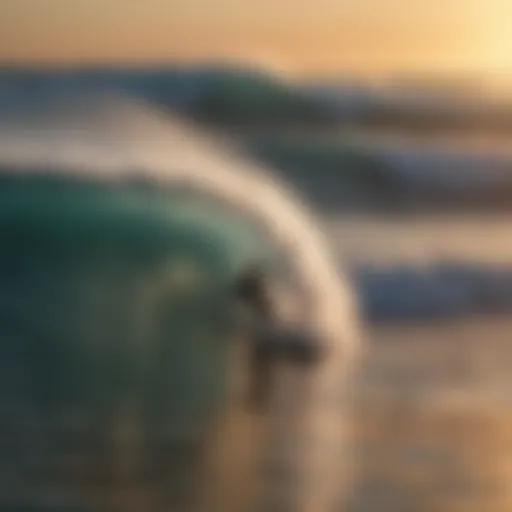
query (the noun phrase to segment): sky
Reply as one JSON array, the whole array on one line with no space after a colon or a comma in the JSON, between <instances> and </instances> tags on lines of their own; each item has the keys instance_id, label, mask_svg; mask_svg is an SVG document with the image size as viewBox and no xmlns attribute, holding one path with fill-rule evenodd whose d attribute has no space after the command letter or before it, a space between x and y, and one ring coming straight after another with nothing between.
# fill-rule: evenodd
<instances>
[{"instance_id":1,"label":"sky","mask_svg":"<svg viewBox=\"0 0 512 512\"><path fill-rule=\"evenodd\" d=\"M502 72L512 68L512 35L508 35L512 9L511 0L0 0L0 60L14 62L84 63L99 62L155 62L218 59L249 60L297 73L350 71L362 73L375 73L391 71L479 71Z\"/></svg>"}]
</instances>

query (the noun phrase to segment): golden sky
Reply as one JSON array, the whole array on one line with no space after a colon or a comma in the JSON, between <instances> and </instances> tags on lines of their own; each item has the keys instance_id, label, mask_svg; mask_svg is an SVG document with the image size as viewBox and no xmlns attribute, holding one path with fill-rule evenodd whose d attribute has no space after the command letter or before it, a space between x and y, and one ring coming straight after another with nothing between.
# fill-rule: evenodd
<instances>
[{"instance_id":1,"label":"golden sky","mask_svg":"<svg viewBox=\"0 0 512 512\"><path fill-rule=\"evenodd\" d=\"M512 38L509 34L512 17L512 0L0 0L0 59L14 61L86 62L93 61L158 61L216 58L253 59L298 72L350 70L359 72L461 70L484 70L501 71L512 65Z\"/></svg>"}]
</instances>

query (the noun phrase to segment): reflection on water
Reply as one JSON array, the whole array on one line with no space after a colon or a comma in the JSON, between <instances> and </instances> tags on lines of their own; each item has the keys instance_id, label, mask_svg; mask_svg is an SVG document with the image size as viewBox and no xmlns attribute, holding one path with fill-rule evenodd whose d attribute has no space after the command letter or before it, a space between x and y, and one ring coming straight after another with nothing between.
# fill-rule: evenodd
<instances>
[{"instance_id":1,"label":"reflection on water","mask_svg":"<svg viewBox=\"0 0 512 512\"><path fill-rule=\"evenodd\" d=\"M375 511L432 512L481 511L504 512L512 509L512 416L510 412L512 352L512 322L508 319L498 320L469 319L460 321L408 326L392 326L368 328L368 349L357 386L356 429L356 445L359 467L349 512Z\"/></svg>"}]
</instances>

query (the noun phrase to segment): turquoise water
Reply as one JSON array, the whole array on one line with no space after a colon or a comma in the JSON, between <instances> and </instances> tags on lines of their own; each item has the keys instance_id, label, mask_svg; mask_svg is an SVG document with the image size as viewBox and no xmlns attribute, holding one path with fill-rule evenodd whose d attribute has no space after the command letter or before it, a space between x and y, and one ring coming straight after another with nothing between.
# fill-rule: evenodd
<instances>
[{"instance_id":1,"label":"turquoise water","mask_svg":"<svg viewBox=\"0 0 512 512\"><path fill-rule=\"evenodd\" d=\"M139 425L142 440L159 443L207 428L209 420L223 403L229 378L229 336L234 322L231 289L236 272L252 255L265 253L265 243L251 225L208 201L135 186L109 185L59 177L3 176L0 191L0 308L1 356L0 399L7 422L14 426L23 413L32 425L47 425L53 434L45 437L44 444L64 434L78 439L77 432L103 436L121 417Z\"/></svg>"}]
</instances>

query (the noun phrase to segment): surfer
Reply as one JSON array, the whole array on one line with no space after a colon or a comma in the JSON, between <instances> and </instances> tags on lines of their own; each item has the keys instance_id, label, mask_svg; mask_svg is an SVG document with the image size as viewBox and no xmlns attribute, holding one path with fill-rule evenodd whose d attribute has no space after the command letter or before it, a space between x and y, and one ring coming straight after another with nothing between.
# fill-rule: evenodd
<instances>
[{"instance_id":1,"label":"surfer","mask_svg":"<svg viewBox=\"0 0 512 512\"><path fill-rule=\"evenodd\" d=\"M321 345L305 328L301 329L287 327L278 317L276 304L271 292L269 277L263 264L255 263L247 267L239 276L235 284L235 294L238 301L246 307L251 315L252 321L245 334L250 344L249 360L250 386L249 402L251 406L261 407L267 402L272 388L274 372L277 363L282 361L309 366L318 361L322 353Z\"/></svg>"}]
</instances>

